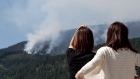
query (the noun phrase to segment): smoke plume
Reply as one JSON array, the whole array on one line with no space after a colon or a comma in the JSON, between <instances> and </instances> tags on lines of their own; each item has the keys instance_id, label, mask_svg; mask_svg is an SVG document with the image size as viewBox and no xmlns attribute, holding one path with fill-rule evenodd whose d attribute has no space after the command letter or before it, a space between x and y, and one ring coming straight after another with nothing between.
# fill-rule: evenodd
<instances>
[{"instance_id":1,"label":"smoke plume","mask_svg":"<svg viewBox=\"0 0 140 79\"><path fill-rule=\"evenodd\" d=\"M35 5L39 6L39 14L43 14L45 16L41 20L39 24L35 25L34 30L35 31L28 34L27 35L28 43L26 44L25 51L26 51L31 54L32 53L36 53L43 48L45 44L49 41L50 42L48 47L51 49L46 50L46 53L49 53L53 47L54 47L60 43L61 41L59 38L59 32L62 30L66 29L77 28L82 24L92 25L99 24L103 24L105 23L110 24L111 22L118 21L129 21L136 20L140 19L140 11L139 9L140 5L140 1L138 0L116 0L103 0L105 1L99 0L57 0L47 0L49 1L42 0L45 2ZM98 31L93 29L94 34L95 38L96 36L99 37L94 40L98 41L100 39L104 38L105 40L105 34L104 34L106 30L106 26L105 26L101 28L96 27L97 30L98 28ZM31 0L30 1L29 5L33 5L32 2L35 2ZM101 29L103 28L104 29L103 34L101 30ZM29 6L31 10L32 7ZM98 35L101 33L102 33L102 35ZM40 16L42 15L37 15Z\"/></svg>"}]
</instances>

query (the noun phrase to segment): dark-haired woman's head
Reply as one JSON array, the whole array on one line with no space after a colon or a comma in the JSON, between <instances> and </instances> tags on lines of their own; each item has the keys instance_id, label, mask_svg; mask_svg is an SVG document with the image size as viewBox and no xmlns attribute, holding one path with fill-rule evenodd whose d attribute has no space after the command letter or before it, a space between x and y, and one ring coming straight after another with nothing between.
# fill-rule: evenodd
<instances>
[{"instance_id":1,"label":"dark-haired woman's head","mask_svg":"<svg viewBox=\"0 0 140 79\"><path fill-rule=\"evenodd\" d=\"M77 30L75 33L72 43L72 45L74 48L75 49L81 52L88 51L92 51L94 46L94 40L92 31L86 26L85 25L81 25Z\"/></svg>"},{"instance_id":2,"label":"dark-haired woman's head","mask_svg":"<svg viewBox=\"0 0 140 79\"><path fill-rule=\"evenodd\" d=\"M108 29L107 33L107 37L106 46L108 46L114 49L115 50L119 49L120 48L128 48L133 51L136 52L138 51L134 50L130 44L128 37L128 30L127 26L122 23L117 21L117 22L112 23Z\"/></svg>"}]
</instances>

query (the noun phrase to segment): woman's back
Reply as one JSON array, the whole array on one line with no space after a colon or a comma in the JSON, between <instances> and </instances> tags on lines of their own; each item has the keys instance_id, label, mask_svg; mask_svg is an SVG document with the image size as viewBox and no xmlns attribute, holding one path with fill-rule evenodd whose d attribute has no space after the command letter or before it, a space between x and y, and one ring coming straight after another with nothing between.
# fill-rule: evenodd
<instances>
[{"instance_id":1,"label":"woman's back","mask_svg":"<svg viewBox=\"0 0 140 79\"><path fill-rule=\"evenodd\" d=\"M75 73L76 75L77 71L81 70L79 69L83 67L81 66L83 66L92 59L95 55L96 54L90 51L88 52L78 52L78 51L71 48L68 48L66 52L67 58L68 67L70 74L70 78L68 79L75 79Z\"/></svg>"},{"instance_id":2,"label":"woman's back","mask_svg":"<svg viewBox=\"0 0 140 79\"><path fill-rule=\"evenodd\" d=\"M96 53L101 53L104 60L102 64L103 67L102 68L103 72L106 72L103 74L106 74L103 79L133 79L135 74L133 73L135 73L135 69L136 57L137 53L132 52L130 49L124 49L126 48L118 49L116 52L115 50L111 48L106 46L107 47L104 47L100 48L98 52Z\"/></svg>"}]
</instances>

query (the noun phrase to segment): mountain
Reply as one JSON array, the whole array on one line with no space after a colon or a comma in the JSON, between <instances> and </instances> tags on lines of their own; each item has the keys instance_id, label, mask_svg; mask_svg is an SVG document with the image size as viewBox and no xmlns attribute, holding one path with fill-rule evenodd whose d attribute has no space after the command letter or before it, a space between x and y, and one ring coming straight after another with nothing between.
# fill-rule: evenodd
<instances>
[{"instance_id":1,"label":"mountain","mask_svg":"<svg viewBox=\"0 0 140 79\"><path fill-rule=\"evenodd\" d=\"M50 52L53 54L60 54L60 52L64 53L65 51L65 49L67 49L69 45L71 39L76 30L77 29L69 29L71 30L66 30L61 32L60 35L59 39L57 40L61 40L59 43L59 45L54 46L53 50ZM109 26L108 24L101 24L99 25L89 25L89 28L93 31L94 37L94 41L96 46L97 45L105 43L106 39L105 41L106 37L106 33ZM140 37L140 21L136 21L132 22L128 22L124 23L128 26L129 32L129 39L136 38L136 37Z\"/></svg>"},{"instance_id":2,"label":"mountain","mask_svg":"<svg viewBox=\"0 0 140 79\"><path fill-rule=\"evenodd\" d=\"M68 29L70 30L65 30L61 31L59 35L60 35L56 42L54 43L57 43L53 45L52 48L49 53L53 55L56 54L54 55L59 54L63 54L68 47L71 39L76 30L77 29ZM95 45L97 45L105 43L106 35L107 30L109 26L108 24L101 24L99 25L88 25L91 30L92 30L94 35L94 39ZM128 26L129 32L129 37L130 39L138 37L140 37L140 21L136 21L132 22L128 22L124 23ZM25 53L24 49L26 44L27 44L27 41L23 41L23 42L18 43L14 45L10 46L7 48L4 49L12 49L12 51L16 51L21 50ZM51 44L48 40L46 43L45 41L44 47L38 52L36 53L42 54L46 54L46 51L50 49ZM1 50L3 50L2 48Z\"/></svg>"},{"instance_id":3,"label":"mountain","mask_svg":"<svg viewBox=\"0 0 140 79\"><path fill-rule=\"evenodd\" d=\"M133 38L140 37L140 21L134 21L132 22L127 22L126 25L128 26L129 32L129 38Z\"/></svg>"},{"instance_id":4,"label":"mountain","mask_svg":"<svg viewBox=\"0 0 140 79\"><path fill-rule=\"evenodd\" d=\"M53 47L53 48L50 53L53 54L60 54L61 51L62 53L65 52L65 48L66 50L69 45L69 43L72 37L76 30L77 29L69 29L71 30L67 30L60 32L60 38L59 36L58 41L60 43ZM105 41L106 37L106 33L109 26L108 24L103 24L99 25L89 25L89 27L93 32L94 36L94 40L95 44L96 45L100 44L105 43L106 39ZM138 37L140 37L140 21L136 21L132 22L128 22L124 23L128 26L129 32L129 37L130 39ZM46 50L48 50L47 47Z\"/></svg>"}]
</instances>

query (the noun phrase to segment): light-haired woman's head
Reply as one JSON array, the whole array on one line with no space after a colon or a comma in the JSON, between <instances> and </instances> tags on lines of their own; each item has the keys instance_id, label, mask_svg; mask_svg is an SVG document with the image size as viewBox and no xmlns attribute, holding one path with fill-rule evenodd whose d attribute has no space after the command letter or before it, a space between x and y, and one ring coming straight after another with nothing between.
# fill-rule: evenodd
<instances>
[{"instance_id":1,"label":"light-haired woman's head","mask_svg":"<svg viewBox=\"0 0 140 79\"><path fill-rule=\"evenodd\" d=\"M92 31L85 25L81 25L77 30L75 33L72 43L72 45L74 48L75 49L81 52L88 51L92 51L94 46L94 40Z\"/></svg>"},{"instance_id":2,"label":"light-haired woman's head","mask_svg":"<svg viewBox=\"0 0 140 79\"><path fill-rule=\"evenodd\" d=\"M106 46L108 46L114 49L115 50L119 49L120 48L128 48L133 51L136 52L138 51L134 50L130 44L128 37L128 32L129 34L127 26L121 22L115 21L117 22L112 23L108 29L107 33L107 37Z\"/></svg>"}]
</instances>

